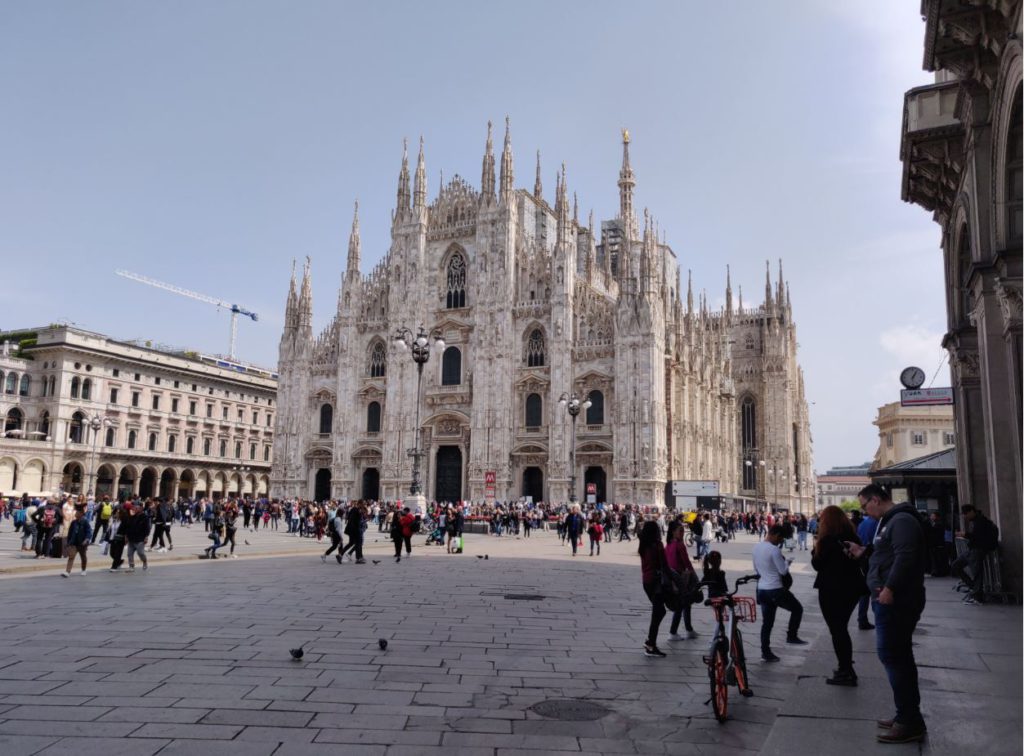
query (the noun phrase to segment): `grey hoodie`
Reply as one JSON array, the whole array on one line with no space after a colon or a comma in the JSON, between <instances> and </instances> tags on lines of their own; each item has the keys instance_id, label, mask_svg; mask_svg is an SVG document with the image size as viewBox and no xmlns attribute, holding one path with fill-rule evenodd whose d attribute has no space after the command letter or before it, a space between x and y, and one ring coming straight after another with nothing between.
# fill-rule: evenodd
<instances>
[{"instance_id":1,"label":"grey hoodie","mask_svg":"<svg viewBox=\"0 0 1024 756\"><path fill-rule=\"evenodd\" d=\"M898 603L902 603L909 598L924 598L924 574L927 563L927 545L925 533L912 506L906 502L894 507L880 519L869 559L867 582L873 597L883 588L890 587Z\"/></svg>"}]
</instances>

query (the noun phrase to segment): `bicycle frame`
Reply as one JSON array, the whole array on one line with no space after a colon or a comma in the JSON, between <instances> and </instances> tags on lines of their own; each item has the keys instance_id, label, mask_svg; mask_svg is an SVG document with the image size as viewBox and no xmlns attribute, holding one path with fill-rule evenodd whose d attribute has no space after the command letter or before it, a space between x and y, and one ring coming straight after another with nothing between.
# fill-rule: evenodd
<instances>
[{"instance_id":1,"label":"bicycle frame","mask_svg":"<svg viewBox=\"0 0 1024 756\"><path fill-rule=\"evenodd\" d=\"M749 685L742 639L738 626L735 596L742 584L759 579L759 575L748 575L737 580L733 591L720 598L709 599L704 603L713 607L717 624L705 662L708 666L711 694L710 702L716 717L721 724L728 719L728 685L736 685L741 695L748 697L753 695ZM709 585L702 581L701 585ZM744 596L745 601L751 600Z\"/></svg>"}]
</instances>

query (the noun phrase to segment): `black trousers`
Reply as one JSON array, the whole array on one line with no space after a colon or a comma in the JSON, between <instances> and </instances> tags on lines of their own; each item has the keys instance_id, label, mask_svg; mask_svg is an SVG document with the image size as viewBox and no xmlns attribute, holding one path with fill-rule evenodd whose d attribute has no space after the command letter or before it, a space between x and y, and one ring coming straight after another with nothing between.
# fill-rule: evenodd
<instances>
[{"instance_id":1,"label":"black trousers","mask_svg":"<svg viewBox=\"0 0 1024 756\"><path fill-rule=\"evenodd\" d=\"M797 636L803 613L803 608L800 602L788 589L781 589L757 590L757 602L762 606L762 617L761 640L762 655L765 655L771 651L770 639L776 616L777 609L781 608L790 612L787 636L791 638Z\"/></svg>"},{"instance_id":2,"label":"black trousers","mask_svg":"<svg viewBox=\"0 0 1024 756\"><path fill-rule=\"evenodd\" d=\"M123 554L125 547L125 541L123 537L119 538L114 538L110 544L109 555L112 560L112 568L119 568L124 561Z\"/></svg>"},{"instance_id":3,"label":"black trousers","mask_svg":"<svg viewBox=\"0 0 1024 756\"><path fill-rule=\"evenodd\" d=\"M331 539L331 545L324 553L325 557L330 555L330 554L341 546L342 542L341 536L332 528L329 534Z\"/></svg>"},{"instance_id":4,"label":"black trousers","mask_svg":"<svg viewBox=\"0 0 1024 756\"><path fill-rule=\"evenodd\" d=\"M347 553L354 552L357 560L363 560L362 547L362 533L358 533L356 534L349 534L349 538L348 543L344 546L340 552L340 555L343 556Z\"/></svg>"},{"instance_id":5,"label":"black trousers","mask_svg":"<svg viewBox=\"0 0 1024 756\"><path fill-rule=\"evenodd\" d=\"M653 646L657 646L657 637L660 624L666 615L667 610L663 601L658 592L659 586L657 582L643 583L644 590L652 605L652 610L649 628L648 637L646 643Z\"/></svg>"},{"instance_id":6,"label":"black trousers","mask_svg":"<svg viewBox=\"0 0 1024 756\"><path fill-rule=\"evenodd\" d=\"M836 656L839 670L845 672L852 672L853 666L853 650L848 625L854 609L860 601L860 596L853 594L845 594L827 590L819 590L818 596L821 612L830 632L833 646Z\"/></svg>"}]
</instances>

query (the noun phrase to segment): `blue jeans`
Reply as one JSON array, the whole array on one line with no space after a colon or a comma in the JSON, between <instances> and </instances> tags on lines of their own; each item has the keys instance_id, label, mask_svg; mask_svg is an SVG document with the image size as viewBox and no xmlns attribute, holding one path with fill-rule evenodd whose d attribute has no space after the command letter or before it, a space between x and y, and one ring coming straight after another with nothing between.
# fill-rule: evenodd
<instances>
[{"instance_id":1,"label":"blue jeans","mask_svg":"<svg viewBox=\"0 0 1024 756\"><path fill-rule=\"evenodd\" d=\"M775 620L777 609L782 608L790 612L787 634L788 638L797 637L803 611L802 604L788 589L780 588L767 590L757 590L757 603L761 605L762 611L762 624L760 637L761 643L762 656L766 656L771 650L770 639Z\"/></svg>"},{"instance_id":2,"label":"blue jeans","mask_svg":"<svg viewBox=\"0 0 1024 756\"><path fill-rule=\"evenodd\" d=\"M922 724L923 720L920 710L920 696L918 682L918 673L912 647L913 632L924 608L925 601L923 593L919 598L895 605L882 605L873 599L871 604L875 615L877 654L886 671L893 694L896 710L895 721L903 725L914 726Z\"/></svg>"},{"instance_id":3,"label":"blue jeans","mask_svg":"<svg viewBox=\"0 0 1024 756\"><path fill-rule=\"evenodd\" d=\"M807 550L807 531L798 531L797 535L798 537L798 545L801 550Z\"/></svg>"}]
</instances>

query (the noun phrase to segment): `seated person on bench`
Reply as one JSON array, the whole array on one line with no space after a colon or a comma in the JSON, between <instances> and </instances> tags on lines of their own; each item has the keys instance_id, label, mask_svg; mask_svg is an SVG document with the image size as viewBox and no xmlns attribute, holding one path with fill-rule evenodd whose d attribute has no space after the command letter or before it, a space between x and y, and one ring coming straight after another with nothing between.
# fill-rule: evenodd
<instances>
[{"instance_id":1,"label":"seated person on bench","mask_svg":"<svg viewBox=\"0 0 1024 756\"><path fill-rule=\"evenodd\" d=\"M965 523L965 533L958 533L958 536L966 538L969 550L967 554L955 560L951 566L951 571L968 587L969 593L967 599L970 603L982 600L984 562L987 556L998 548L999 531L996 525L972 505L963 505L961 510Z\"/></svg>"}]
</instances>

